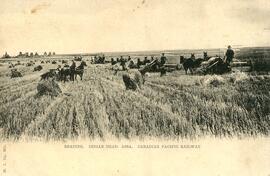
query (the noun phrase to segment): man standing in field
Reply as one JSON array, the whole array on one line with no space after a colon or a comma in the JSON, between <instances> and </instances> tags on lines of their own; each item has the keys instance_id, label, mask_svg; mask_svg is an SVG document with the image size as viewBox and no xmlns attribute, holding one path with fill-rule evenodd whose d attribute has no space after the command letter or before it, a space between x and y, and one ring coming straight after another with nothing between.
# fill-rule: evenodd
<instances>
[{"instance_id":1,"label":"man standing in field","mask_svg":"<svg viewBox=\"0 0 270 176\"><path fill-rule=\"evenodd\" d=\"M137 68L141 68L140 67L142 64L142 60L141 62L140 58L137 58Z\"/></svg>"},{"instance_id":2,"label":"man standing in field","mask_svg":"<svg viewBox=\"0 0 270 176\"><path fill-rule=\"evenodd\" d=\"M74 77L75 73L76 65L75 61L73 59L72 64L70 67L70 78L73 82L74 81Z\"/></svg>"},{"instance_id":3,"label":"man standing in field","mask_svg":"<svg viewBox=\"0 0 270 176\"><path fill-rule=\"evenodd\" d=\"M164 66L167 60L167 58L166 58L164 53L162 53L162 55L160 59L159 67L160 71L160 76L162 76L166 74L166 71Z\"/></svg>"},{"instance_id":4,"label":"man standing in field","mask_svg":"<svg viewBox=\"0 0 270 176\"><path fill-rule=\"evenodd\" d=\"M232 59L234 58L234 51L232 50L230 45L229 45L225 55L225 61L229 66L231 61L232 63Z\"/></svg>"},{"instance_id":5,"label":"man standing in field","mask_svg":"<svg viewBox=\"0 0 270 176\"><path fill-rule=\"evenodd\" d=\"M168 58L166 58L164 53L162 53L162 55L160 59L160 67L164 66L165 62L166 64L167 59Z\"/></svg>"},{"instance_id":6,"label":"man standing in field","mask_svg":"<svg viewBox=\"0 0 270 176\"><path fill-rule=\"evenodd\" d=\"M126 70L126 61L123 57L122 55L120 58L120 65L122 66L122 70Z\"/></svg>"}]
</instances>

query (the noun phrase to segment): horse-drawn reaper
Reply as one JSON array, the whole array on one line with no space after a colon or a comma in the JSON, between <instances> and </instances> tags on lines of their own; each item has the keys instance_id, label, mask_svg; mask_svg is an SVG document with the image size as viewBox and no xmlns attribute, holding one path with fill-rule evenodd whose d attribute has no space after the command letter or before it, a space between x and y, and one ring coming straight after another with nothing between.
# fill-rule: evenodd
<instances>
[{"instance_id":1,"label":"horse-drawn reaper","mask_svg":"<svg viewBox=\"0 0 270 176\"><path fill-rule=\"evenodd\" d=\"M182 56L180 56L180 63L182 64L186 74L187 74L189 70L192 75L194 73L206 75L207 74L223 74L228 73L232 71L232 68L239 69L239 67L246 66L250 67L251 65L247 62L241 62L237 61L233 62L232 63L227 60L225 56L222 60L222 58L218 56L210 57L206 58L208 59L197 58L199 59L191 58L185 58Z\"/></svg>"},{"instance_id":2,"label":"horse-drawn reaper","mask_svg":"<svg viewBox=\"0 0 270 176\"><path fill-rule=\"evenodd\" d=\"M212 57L206 58L208 59L202 58L197 58L196 60L193 53L190 58L185 58L182 56L180 56L180 64L182 64L186 74L187 74L189 70L191 74L195 73L204 74L223 74L231 71L231 66L220 57L218 56Z\"/></svg>"}]
</instances>

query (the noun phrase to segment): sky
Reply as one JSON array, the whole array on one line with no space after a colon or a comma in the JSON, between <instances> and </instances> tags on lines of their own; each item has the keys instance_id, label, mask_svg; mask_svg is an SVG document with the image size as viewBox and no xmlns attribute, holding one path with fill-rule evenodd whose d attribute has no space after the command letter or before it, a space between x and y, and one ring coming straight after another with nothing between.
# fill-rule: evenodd
<instances>
[{"instance_id":1,"label":"sky","mask_svg":"<svg viewBox=\"0 0 270 176\"><path fill-rule=\"evenodd\" d=\"M53 51L60 54L69 53L91 53L95 52L161 50L174 49L225 48L228 44L234 47L245 46L270 46L270 0L228 0L224 1L218 0L106 0L16 0L1 0L0 13L0 56L6 52L12 55L17 55L19 51L26 52L36 52Z\"/></svg>"}]
</instances>

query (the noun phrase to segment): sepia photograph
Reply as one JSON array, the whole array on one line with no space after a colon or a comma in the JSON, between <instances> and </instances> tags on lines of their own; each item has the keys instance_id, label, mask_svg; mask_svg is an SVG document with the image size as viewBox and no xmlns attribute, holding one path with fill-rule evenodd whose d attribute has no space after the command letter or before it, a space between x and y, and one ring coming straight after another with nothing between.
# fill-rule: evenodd
<instances>
[{"instance_id":1,"label":"sepia photograph","mask_svg":"<svg viewBox=\"0 0 270 176\"><path fill-rule=\"evenodd\" d=\"M181 173L185 175L270 175L270 125L270 0L132 0L128 1L122 0L1 0L0 11L0 151L0 175L85 175L89 174L100 175L177 175Z\"/></svg>"}]
</instances>

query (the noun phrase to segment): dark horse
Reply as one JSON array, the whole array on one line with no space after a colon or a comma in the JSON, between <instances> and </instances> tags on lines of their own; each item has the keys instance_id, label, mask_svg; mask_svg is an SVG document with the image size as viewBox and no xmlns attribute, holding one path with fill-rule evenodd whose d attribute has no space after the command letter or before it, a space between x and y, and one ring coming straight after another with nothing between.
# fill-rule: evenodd
<instances>
[{"instance_id":1,"label":"dark horse","mask_svg":"<svg viewBox=\"0 0 270 176\"><path fill-rule=\"evenodd\" d=\"M180 64L182 64L184 68L186 75L188 70L192 73L190 74L193 74L193 69L196 68L200 67L201 63L205 60L200 58L196 59L195 58L194 54L192 54L190 58L184 58L184 56L180 56Z\"/></svg>"},{"instance_id":2,"label":"dark horse","mask_svg":"<svg viewBox=\"0 0 270 176\"><path fill-rule=\"evenodd\" d=\"M42 74L41 76L41 80L46 80L50 78L53 78L57 76L56 70L55 69L51 69L47 72Z\"/></svg>"},{"instance_id":3,"label":"dark horse","mask_svg":"<svg viewBox=\"0 0 270 176\"><path fill-rule=\"evenodd\" d=\"M84 71L84 67L87 66L86 62L84 61L82 61L80 65L76 68L74 72L76 81L77 79L76 80L77 75L79 75L82 81L82 79Z\"/></svg>"},{"instance_id":4,"label":"dark horse","mask_svg":"<svg viewBox=\"0 0 270 176\"><path fill-rule=\"evenodd\" d=\"M75 80L72 79L72 75L74 75L76 80L77 75L79 75L82 81L82 79L84 71L84 67L87 66L85 61L82 61L80 65L74 70L67 66L63 67L59 72L59 77L61 82L62 81L66 82L68 80L67 78L69 75L69 79L73 81Z\"/></svg>"},{"instance_id":5,"label":"dark horse","mask_svg":"<svg viewBox=\"0 0 270 176\"><path fill-rule=\"evenodd\" d=\"M61 69L58 74L59 74L59 80L62 81L66 82L68 80L67 77L68 76L70 76L71 72L69 67L65 67L61 68Z\"/></svg>"}]
</instances>

